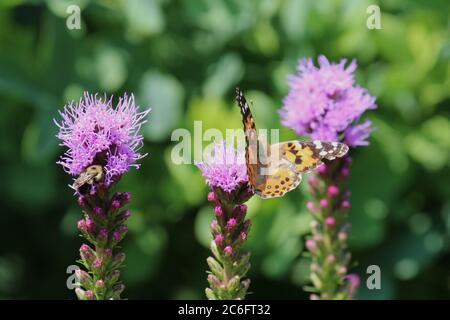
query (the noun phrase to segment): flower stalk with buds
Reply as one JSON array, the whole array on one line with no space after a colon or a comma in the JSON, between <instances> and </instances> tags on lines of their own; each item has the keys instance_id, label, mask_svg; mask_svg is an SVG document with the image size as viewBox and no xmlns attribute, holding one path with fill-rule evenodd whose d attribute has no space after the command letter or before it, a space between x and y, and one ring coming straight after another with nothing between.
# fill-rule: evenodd
<instances>
[{"instance_id":1,"label":"flower stalk with buds","mask_svg":"<svg viewBox=\"0 0 450 320\"><path fill-rule=\"evenodd\" d=\"M204 163L197 163L211 190L208 194L208 201L213 205L215 218L211 223L210 227L213 239L210 246L213 256L208 257L207 262L210 269L208 279L209 286L205 291L207 298L211 300L225 300L244 299L250 284L250 279L244 277L250 267L250 253L241 253L241 247L248 237L251 221L246 218L247 207L244 203L254 194L249 190L245 163L243 159L244 155L242 151L236 151L232 146L228 146L223 143L215 145L214 154L206 159Z\"/></svg>"},{"instance_id":2,"label":"flower stalk with buds","mask_svg":"<svg viewBox=\"0 0 450 320\"><path fill-rule=\"evenodd\" d=\"M349 264L351 260L351 256L347 246L348 231L350 226L348 222L348 211L350 207L349 197L351 192L343 190L352 158L348 157L324 164L318 170L318 174L309 177L308 182L312 200L307 202L306 206L313 216L313 220L311 224L311 236L306 239L305 246L311 254L311 269L310 278L315 288L313 291L319 293L311 295L311 299L351 299L355 291L355 281L348 281L350 277L358 277L354 275L348 275Z\"/></svg>"},{"instance_id":3,"label":"flower stalk with buds","mask_svg":"<svg viewBox=\"0 0 450 320\"><path fill-rule=\"evenodd\" d=\"M119 280L121 266L125 258L125 254L121 252L115 252L116 247L126 234L128 229L124 223L130 215L129 210L123 210L123 208L130 200L130 193L124 192L125 193L118 192L109 197L109 189L104 185L96 185L96 193L89 193L84 195L80 195L78 201L84 213L84 218L78 222L78 228L82 236L92 245L84 244L80 247L80 263L84 266L87 271L79 269L76 274L81 287L76 289L77 297L81 300L91 300L120 299L120 295L125 287Z\"/></svg>"},{"instance_id":4,"label":"flower stalk with buds","mask_svg":"<svg viewBox=\"0 0 450 320\"><path fill-rule=\"evenodd\" d=\"M128 230L125 223L131 213L123 207L130 201L131 195L127 192L112 193L112 188L131 167L139 168L136 161L145 156L138 152L143 143L143 137L138 133L149 110L139 113L132 96L120 98L118 105L113 109L111 100L101 99L96 96L85 93L78 103L69 103L61 113L62 123L56 123L60 130L57 136L67 151L58 163L62 165L65 171L74 176L78 176L73 185L83 212L83 218L78 223L78 228L81 234L90 244L83 244L80 248L80 262L86 270L79 269L75 272L81 286L76 289L78 299L87 300L119 299L125 287L120 280L120 270L126 254L117 251L117 246L124 238Z\"/></svg>"},{"instance_id":5,"label":"flower stalk with buds","mask_svg":"<svg viewBox=\"0 0 450 320\"><path fill-rule=\"evenodd\" d=\"M359 119L365 111L376 108L375 97L371 96L366 89L356 85L353 73L356 68L356 62L352 61L347 67L345 58L338 63L329 62L325 56L318 56L319 67L315 66L312 59L300 59L298 67L298 74L290 76L289 81L290 90L284 101L280 113L282 123L292 129L299 135L309 135L313 140L336 141L343 142L353 148L369 145L367 140L372 130L370 120L360 123ZM357 276L348 273L351 256L347 248L348 231L350 227L347 214L350 207L350 191L344 191L346 181L350 171L351 158L348 154L346 157L332 161L324 160L325 164L318 168L316 175L310 176L308 180L312 200L307 202L306 206L313 216L311 235L304 244L311 254L312 259L310 276L315 294L311 295L311 299L351 299L356 291L359 281Z\"/></svg>"}]
</instances>

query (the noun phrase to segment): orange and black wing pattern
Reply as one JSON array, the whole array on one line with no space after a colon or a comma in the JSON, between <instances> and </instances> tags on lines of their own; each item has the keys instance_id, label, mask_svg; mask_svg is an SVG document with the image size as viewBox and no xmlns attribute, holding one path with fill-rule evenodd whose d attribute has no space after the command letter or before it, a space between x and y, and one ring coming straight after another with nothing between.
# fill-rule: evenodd
<instances>
[{"instance_id":1,"label":"orange and black wing pattern","mask_svg":"<svg viewBox=\"0 0 450 320\"><path fill-rule=\"evenodd\" d=\"M246 100L242 91L238 88L236 88L236 101L240 109L246 140L246 151L245 155L246 159L247 171L248 176L250 185L255 188L257 183L258 167L258 140L256 128L254 120L249 106Z\"/></svg>"}]
</instances>

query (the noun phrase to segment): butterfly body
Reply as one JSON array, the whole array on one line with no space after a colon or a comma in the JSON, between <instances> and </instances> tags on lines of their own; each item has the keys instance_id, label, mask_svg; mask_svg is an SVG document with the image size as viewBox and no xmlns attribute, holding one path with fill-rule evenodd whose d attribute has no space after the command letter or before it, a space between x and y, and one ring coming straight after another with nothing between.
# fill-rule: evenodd
<instances>
[{"instance_id":1,"label":"butterfly body","mask_svg":"<svg viewBox=\"0 0 450 320\"><path fill-rule=\"evenodd\" d=\"M257 134L256 127L250 108L241 90L237 87L236 92L236 100L240 108L246 137L246 161L249 183L255 193L263 198L268 198L279 197L296 188L300 183L302 179L302 173L311 171L323 164L322 159L330 160L331 161L344 156L349 150L348 146L339 142L331 142L315 140L313 141L300 141L294 140L273 144L269 146L259 139Z\"/></svg>"}]
</instances>

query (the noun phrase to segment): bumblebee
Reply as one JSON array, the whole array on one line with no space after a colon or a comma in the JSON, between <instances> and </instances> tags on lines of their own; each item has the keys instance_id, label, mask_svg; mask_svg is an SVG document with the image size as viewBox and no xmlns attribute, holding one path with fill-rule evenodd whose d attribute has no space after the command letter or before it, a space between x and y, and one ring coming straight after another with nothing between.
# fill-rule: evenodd
<instances>
[{"instance_id":1,"label":"bumblebee","mask_svg":"<svg viewBox=\"0 0 450 320\"><path fill-rule=\"evenodd\" d=\"M88 167L75 179L75 180L72 186L73 189L77 190L87 184L91 186L94 182L96 182L100 181L103 177L103 167L100 165L92 165Z\"/></svg>"}]
</instances>

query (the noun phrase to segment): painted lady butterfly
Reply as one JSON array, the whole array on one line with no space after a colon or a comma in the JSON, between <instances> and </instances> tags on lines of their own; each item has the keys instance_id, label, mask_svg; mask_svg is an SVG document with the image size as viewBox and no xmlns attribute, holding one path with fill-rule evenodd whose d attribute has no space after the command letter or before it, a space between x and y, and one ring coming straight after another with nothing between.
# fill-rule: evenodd
<instances>
[{"instance_id":1,"label":"painted lady butterfly","mask_svg":"<svg viewBox=\"0 0 450 320\"><path fill-rule=\"evenodd\" d=\"M294 189L300 184L302 177L302 173L313 170L322 164L322 159L331 160L342 157L347 153L349 149L347 145L339 142L311 141L289 141L273 144L268 147L258 138L255 125L251 111L242 91L236 87L236 99L241 111L244 130L246 134L246 163L249 182L255 193L262 198L267 198L280 197Z\"/></svg>"}]
</instances>

